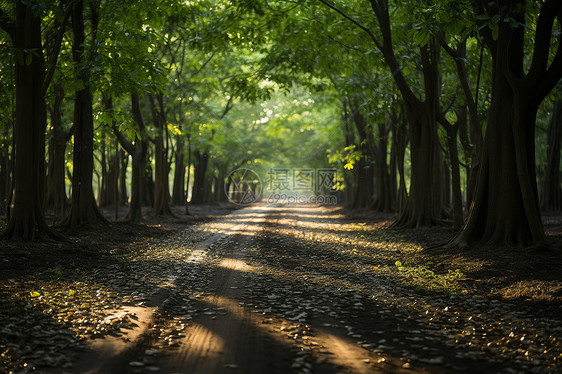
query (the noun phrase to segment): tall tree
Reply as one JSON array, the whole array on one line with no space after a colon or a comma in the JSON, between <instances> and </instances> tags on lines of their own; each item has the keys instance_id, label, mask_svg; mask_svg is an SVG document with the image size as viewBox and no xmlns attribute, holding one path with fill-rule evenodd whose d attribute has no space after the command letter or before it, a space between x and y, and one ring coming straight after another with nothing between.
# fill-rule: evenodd
<instances>
[{"instance_id":1,"label":"tall tree","mask_svg":"<svg viewBox=\"0 0 562 374\"><path fill-rule=\"evenodd\" d=\"M94 196L92 178L94 166L93 153L93 142L94 134L92 100L92 94L90 88L90 64L86 55L85 42L85 25L83 1L77 1L72 4L72 24L73 38L72 53L76 71L76 76L82 87L75 93L74 120L74 140L72 190L71 205L69 214L66 219L66 224L72 227L106 221L98 210ZM93 33L91 37L95 39L95 30L97 26L97 11L94 4L90 3Z\"/></svg>"},{"instance_id":2,"label":"tall tree","mask_svg":"<svg viewBox=\"0 0 562 374\"><path fill-rule=\"evenodd\" d=\"M161 215L175 217L170 208L169 202L170 198L169 189L169 167L167 157L167 147L164 146L164 142L167 132L167 119L163 94L160 92L154 95L149 95L150 102L156 133L154 141L155 146L154 150L155 170L155 182L153 212L157 215Z\"/></svg>"},{"instance_id":3,"label":"tall tree","mask_svg":"<svg viewBox=\"0 0 562 374\"><path fill-rule=\"evenodd\" d=\"M423 98L416 94L403 73L401 65L396 56L393 38L389 4L388 0L370 0L370 6L377 21L380 37L376 35L374 31L354 19L341 9L325 0L318 0L323 4L339 13L346 19L362 30L368 35L382 55L402 96L409 129L411 160L411 173L410 192L406 205L394 225L399 226L417 227L433 225L439 222L442 214L442 200L440 176L440 170L442 166L440 159L440 152L437 142L438 137L436 116L439 104L439 61L438 46L433 38L420 47L420 56L424 86L423 91Z\"/></svg>"},{"instance_id":4,"label":"tall tree","mask_svg":"<svg viewBox=\"0 0 562 374\"><path fill-rule=\"evenodd\" d=\"M1 235L24 240L33 240L37 232L54 235L45 222L43 209L45 185L45 145L46 107L44 97L57 61L68 12L64 15L56 40L56 45L49 57L49 69L47 73L42 42L42 21L41 7L37 7L33 1L15 1L14 10L15 19L10 18L4 9L0 7L0 26L10 37L14 46L15 56L16 115L14 130L15 160L14 176L16 193L13 213L7 226ZM53 10L61 12L62 7Z\"/></svg>"},{"instance_id":5,"label":"tall tree","mask_svg":"<svg viewBox=\"0 0 562 374\"><path fill-rule=\"evenodd\" d=\"M140 106L138 93L133 91L131 94L131 111L136 131L134 131L134 142L129 139L121 132L113 121L110 125L120 144L123 148L132 158L131 194L128 212L125 219L132 222L140 222L142 219L142 201L145 173L145 164L148 146L146 137L147 136Z\"/></svg>"},{"instance_id":6,"label":"tall tree","mask_svg":"<svg viewBox=\"0 0 562 374\"><path fill-rule=\"evenodd\" d=\"M556 19L562 25L562 2L555 0L536 2L521 0L472 1L475 13L482 16L481 34L493 58L493 68L492 97L476 189L467 222L452 244L464 247L480 243L507 244L517 246L539 245L546 240L539 208L535 166L535 122L539 105L562 77L562 50L560 32L552 33ZM525 70L525 40L527 32L534 41L530 66ZM553 57L550 51L555 44L557 48ZM554 36L556 43L551 43Z\"/></svg>"},{"instance_id":7,"label":"tall tree","mask_svg":"<svg viewBox=\"0 0 562 374\"><path fill-rule=\"evenodd\" d=\"M59 84L55 84L54 90L54 100L50 107L51 123L51 136L49 140L49 155L47 179L47 206L52 206L55 221L61 220L64 216L68 203L65 184L65 173L66 165L65 161L66 145L72 133L72 129L66 130L63 128L61 108L64 97L64 92L63 87Z\"/></svg>"}]
</instances>

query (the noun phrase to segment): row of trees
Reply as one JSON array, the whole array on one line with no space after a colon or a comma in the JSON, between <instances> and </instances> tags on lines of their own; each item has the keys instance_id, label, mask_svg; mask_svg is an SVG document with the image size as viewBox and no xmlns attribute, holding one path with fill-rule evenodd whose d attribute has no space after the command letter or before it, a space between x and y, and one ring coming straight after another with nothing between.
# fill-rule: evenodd
<instances>
[{"instance_id":1,"label":"row of trees","mask_svg":"<svg viewBox=\"0 0 562 374\"><path fill-rule=\"evenodd\" d=\"M394 225L416 227L440 224L451 217L458 234L451 244L463 246L486 242L527 246L545 242L540 209L560 210L560 107L555 88L562 75L562 53L560 49L562 3L552 0L439 1L429 2L374 0L341 1L309 0L300 2L251 0L182 2L91 0L14 1L0 7L1 49L2 161L0 167L0 193L10 220L4 235L29 240L38 233L52 233L44 220L45 209L52 209L56 220L73 227L104 221L98 206L128 204L127 220L141 221L141 206L150 205L156 215L172 215L169 204L185 205L189 194L194 204L224 199L222 184L230 171L244 165L264 169L270 166L309 167L338 166L343 177L341 194L352 207L400 212Z\"/></svg>"},{"instance_id":2,"label":"row of trees","mask_svg":"<svg viewBox=\"0 0 562 374\"><path fill-rule=\"evenodd\" d=\"M349 49L362 49L362 55L375 56L362 61L369 68L364 77L364 86L381 78L372 76L373 69L384 77L384 73L372 65L383 64L386 69L385 83L391 78L397 86L402 115L406 124L411 164L409 194L404 204L399 204L399 216L394 225L416 227L436 224L448 215L443 203L452 202L455 229L463 228L451 244L464 247L476 243L503 243L526 246L544 242L545 238L541 218L536 173L535 147L537 116L541 104L554 89L562 76L562 52L560 48L560 27L562 4L556 1L484 1L392 2L384 0L369 0L369 12L365 12L366 3L334 2L319 0L327 9L340 15L347 28L352 27L372 45L360 41L356 35L339 31L345 38L334 38ZM370 159L375 173L374 186L357 183L358 189L367 188L367 195L387 199L385 190L387 169L384 157L388 152L377 152L372 133L380 139L379 146L389 145L384 123L390 121L394 129L396 152L402 153L404 141L397 118L398 105L392 101L384 118L375 118L369 134L365 130L365 114L372 110L352 96L358 92L352 89L343 108L345 116L350 113L359 135L359 146L366 162ZM560 189L559 179L560 137L556 133L559 123L555 109L550 123L547 172L543 181L543 203L545 207L559 209ZM460 178L459 142L463 149L467 183L465 200L469 205L468 218L464 224L463 200ZM367 183L373 182L372 170L363 168ZM371 94L380 94L381 88L376 86ZM443 172L444 157L450 169ZM450 201L443 187L452 191ZM403 159L390 151L390 158Z\"/></svg>"},{"instance_id":3,"label":"row of trees","mask_svg":"<svg viewBox=\"0 0 562 374\"><path fill-rule=\"evenodd\" d=\"M53 235L45 220L45 211L53 211L54 221L75 228L106 221L98 208L113 205L128 205L126 219L135 222L142 220L141 206L149 205L154 215L173 216L169 204L186 205L189 187L192 203L225 200L223 182L231 170L271 156L270 149L285 147L288 128L298 129L291 145L301 144L301 149L316 149L315 159L327 164L323 149L329 140L315 138L307 94L295 85L286 104L279 93L268 104L283 113L274 117L263 103L280 87L259 73L259 58L253 55L266 44L258 26L246 21L245 16L251 12L243 6L234 9L215 1L188 3L117 1L17 1L0 6L2 35L3 135L0 192L8 220L5 236L30 240L38 233ZM283 119L291 122L292 126L281 126Z\"/></svg>"}]
</instances>

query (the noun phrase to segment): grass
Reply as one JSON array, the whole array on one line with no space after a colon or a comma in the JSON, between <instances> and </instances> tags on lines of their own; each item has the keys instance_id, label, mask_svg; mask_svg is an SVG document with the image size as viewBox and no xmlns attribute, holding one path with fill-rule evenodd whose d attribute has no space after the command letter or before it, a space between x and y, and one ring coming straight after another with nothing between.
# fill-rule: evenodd
<instances>
[{"instance_id":1,"label":"grass","mask_svg":"<svg viewBox=\"0 0 562 374\"><path fill-rule=\"evenodd\" d=\"M441 293L448 295L453 295L468 294L469 290L463 287L459 282L463 277L463 273L458 269L448 269L447 272L439 273L432 269L436 266L433 261L429 261L424 264L417 264L413 261L407 261L403 265L401 261L395 261L395 269L402 274L407 280L406 282L413 286L416 291L434 292Z\"/></svg>"}]
</instances>

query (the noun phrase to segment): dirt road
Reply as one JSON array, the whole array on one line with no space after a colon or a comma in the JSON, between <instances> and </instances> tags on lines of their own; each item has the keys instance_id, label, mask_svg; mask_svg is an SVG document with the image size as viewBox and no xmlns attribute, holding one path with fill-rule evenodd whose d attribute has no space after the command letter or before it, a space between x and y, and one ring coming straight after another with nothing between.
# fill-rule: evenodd
<instances>
[{"instance_id":1,"label":"dirt road","mask_svg":"<svg viewBox=\"0 0 562 374\"><path fill-rule=\"evenodd\" d=\"M511 353L500 345L505 334L518 330L516 306L467 296L421 295L396 283L391 275L374 273L373 268L381 265L374 257L356 255L361 248L352 240L348 225L335 209L317 206L275 206L260 205L240 210L218 220L190 228L174 239L158 257L135 260L141 270L146 267L146 276L164 279L153 289L116 312L134 316L135 323L120 336L110 336L88 343L86 350L74 356L74 364L66 369L49 372L88 373L380 373L480 371L509 373L530 368L538 372L548 372L558 365L552 360L560 346L550 347L550 356L542 355L545 361L525 361L525 353ZM493 327L493 322L512 318L508 329Z\"/></svg>"}]
</instances>

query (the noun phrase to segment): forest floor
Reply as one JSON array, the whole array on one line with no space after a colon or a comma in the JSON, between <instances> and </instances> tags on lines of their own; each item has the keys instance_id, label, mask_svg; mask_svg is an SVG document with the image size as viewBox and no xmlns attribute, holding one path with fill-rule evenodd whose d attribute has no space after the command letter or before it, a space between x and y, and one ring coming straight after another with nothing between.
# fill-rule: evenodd
<instances>
[{"instance_id":1,"label":"forest floor","mask_svg":"<svg viewBox=\"0 0 562 374\"><path fill-rule=\"evenodd\" d=\"M445 228L414 230L387 229L392 216L310 205L254 206L238 210L221 207L192 207L193 216L174 221L136 225L120 223L63 233L70 239L66 242L42 241L27 243L0 241L0 372L79 373L407 373L490 372L509 373L526 372L547 373L562 372L562 283L561 216L545 216L545 224L554 249L542 253L510 248L478 248L468 251L423 248L446 240L452 234Z\"/></svg>"}]
</instances>

